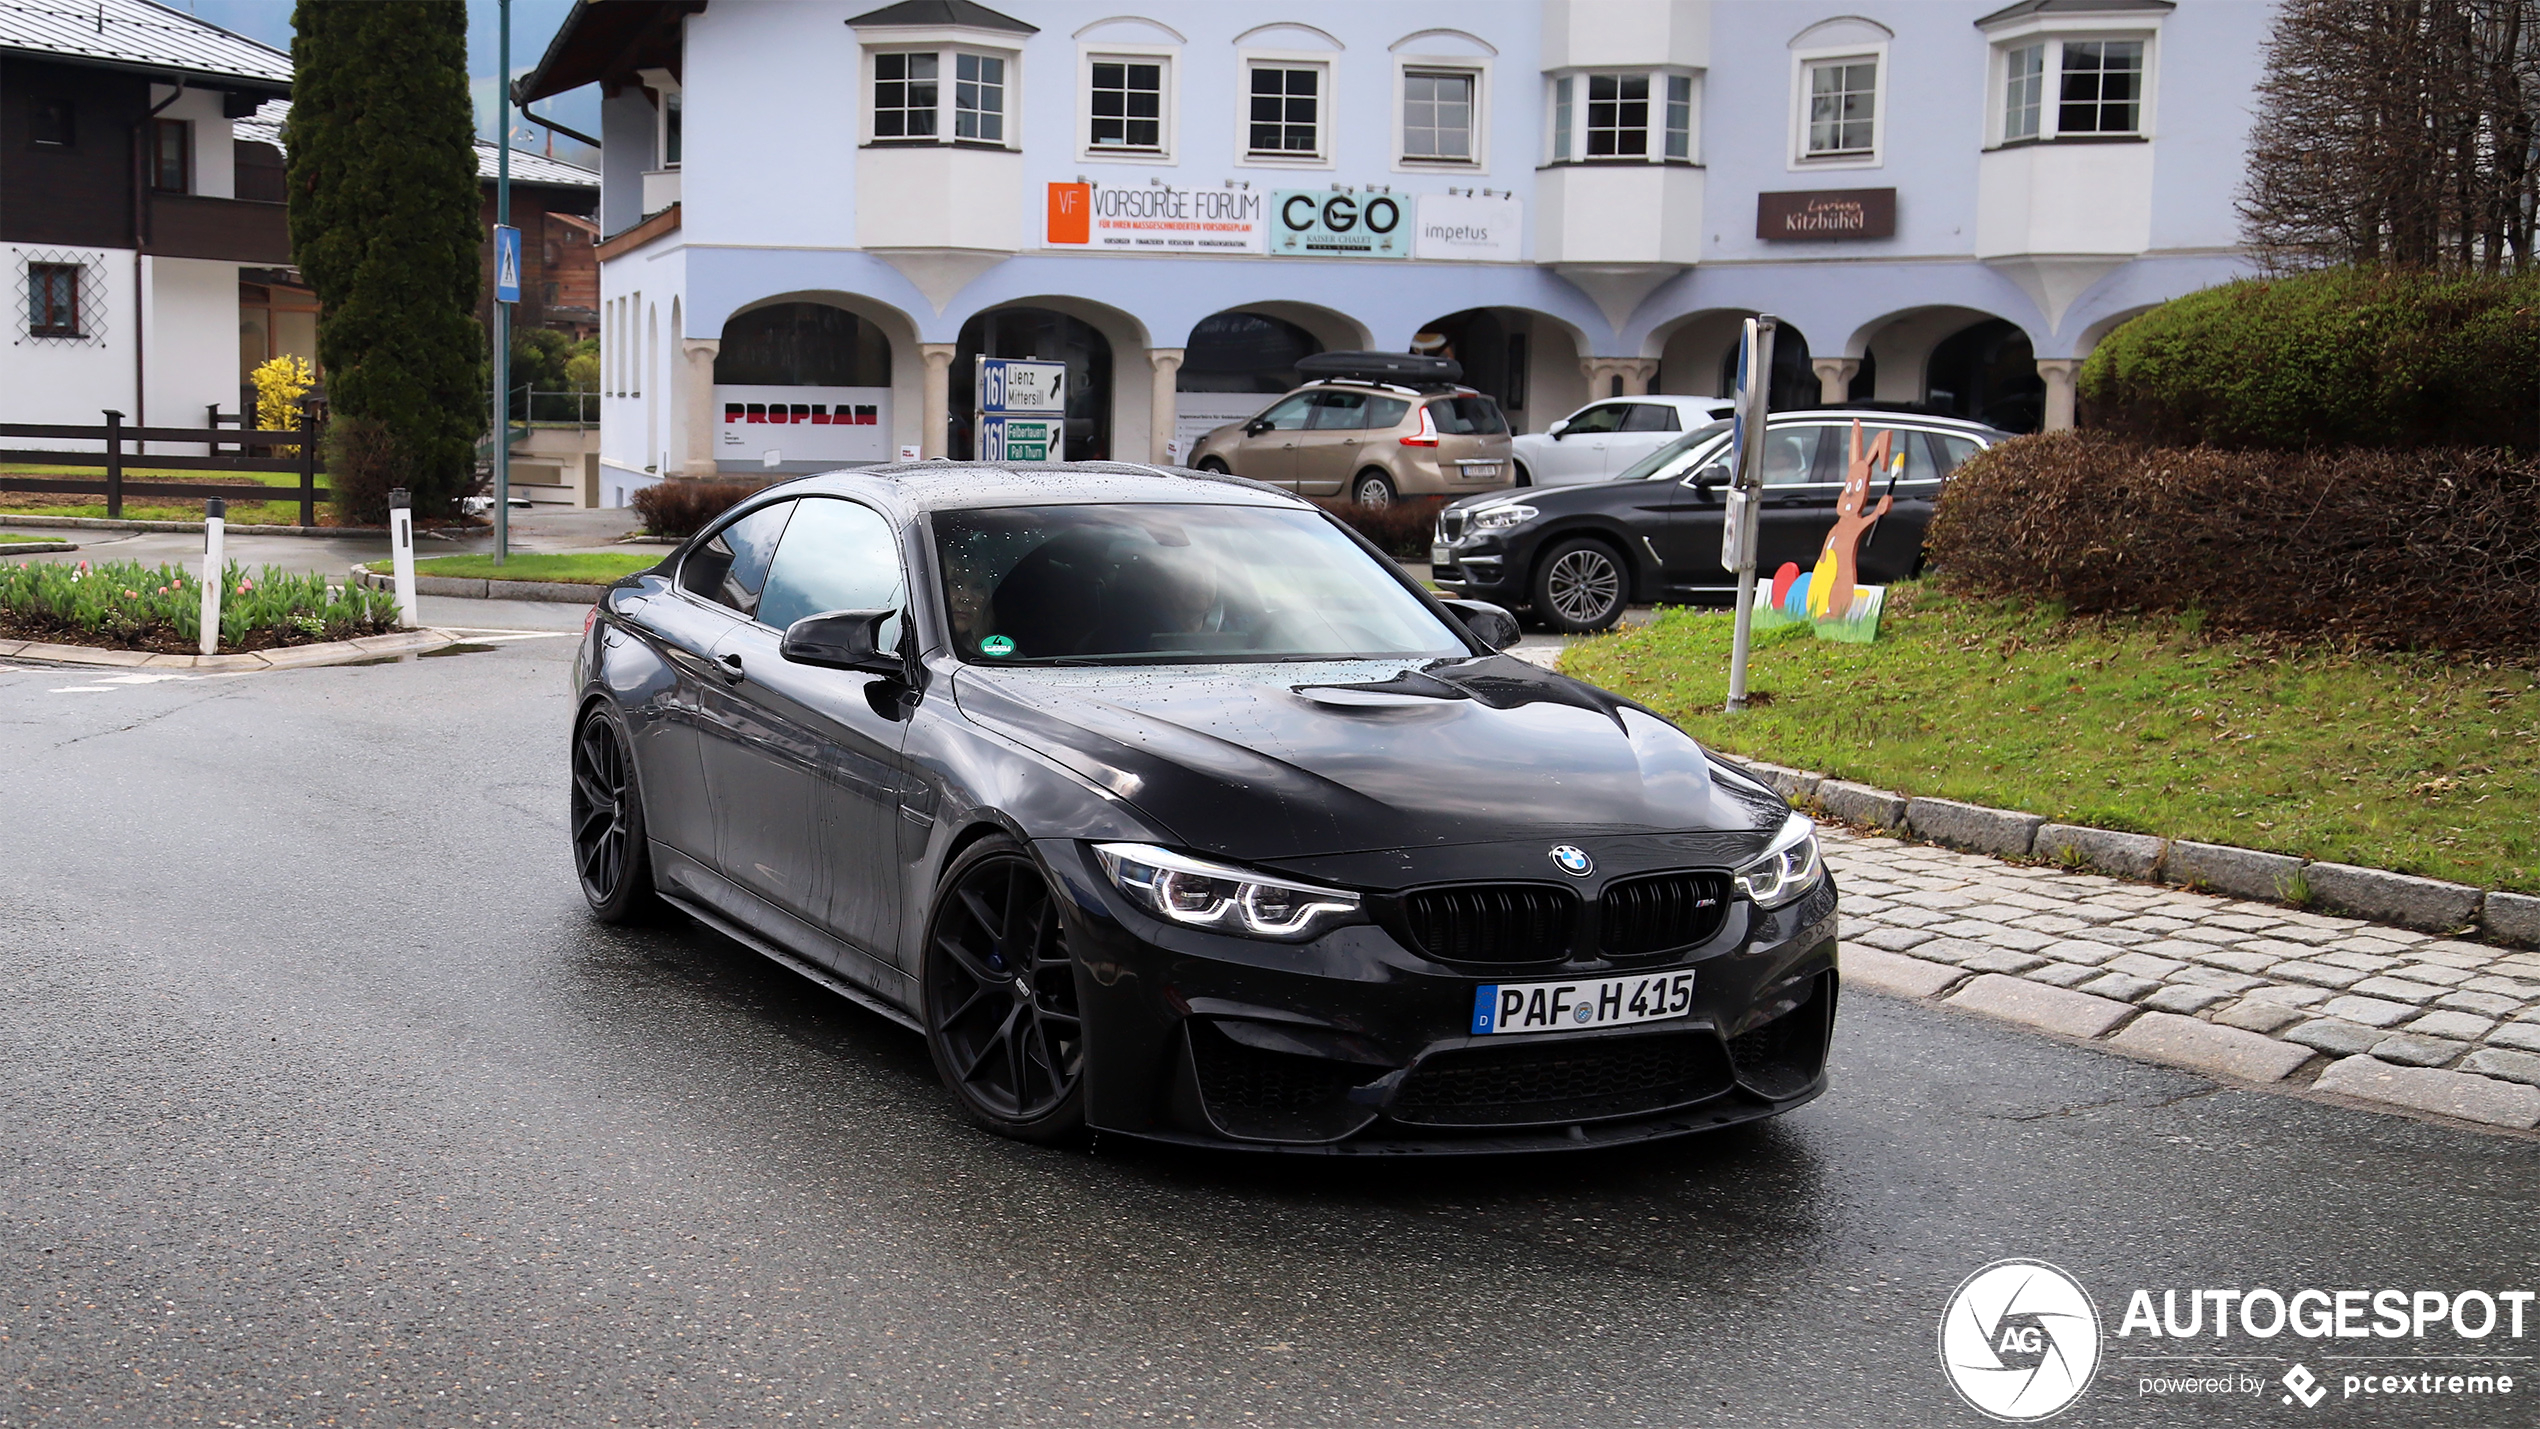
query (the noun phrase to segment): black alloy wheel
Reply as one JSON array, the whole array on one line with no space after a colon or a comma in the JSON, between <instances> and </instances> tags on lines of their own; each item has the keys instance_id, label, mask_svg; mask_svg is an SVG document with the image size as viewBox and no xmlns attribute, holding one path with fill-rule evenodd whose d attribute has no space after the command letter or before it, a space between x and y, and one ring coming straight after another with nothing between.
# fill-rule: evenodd
<instances>
[{"instance_id":1,"label":"black alloy wheel","mask_svg":"<svg viewBox=\"0 0 2540 1429\"><path fill-rule=\"evenodd\" d=\"M575 737L571 759L570 828L579 881L594 915L606 923L642 922L662 911L655 897L645 827L634 766L618 723L596 708L586 715Z\"/></svg>"},{"instance_id":2,"label":"black alloy wheel","mask_svg":"<svg viewBox=\"0 0 2540 1429\"><path fill-rule=\"evenodd\" d=\"M1572 635L1606 629L1617 621L1625 603L1627 576L1612 547L1592 538L1576 538L1556 544L1541 557L1533 581L1533 605L1536 616L1555 631Z\"/></svg>"},{"instance_id":3,"label":"black alloy wheel","mask_svg":"<svg viewBox=\"0 0 2540 1429\"><path fill-rule=\"evenodd\" d=\"M923 1011L928 1044L940 1075L973 1120L1002 1135L1043 1144L1064 1140L1082 1125L1083 1036L1073 967L1056 898L1036 864L1014 841L996 836L967 849L943 879L928 931L923 970Z\"/></svg>"},{"instance_id":4,"label":"black alloy wheel","mask_svg":"<svg viewBox=\"0 0 2540 1429\"><path fill-rule=\"evenodd\" d=\"M1209 473L1222 475L1231 474L1227 464L1219 458L1213 456L1202 459L1198 464L1197 469Z\"/></svg>"},{"instance_id":5,"label":"black alloy wheel","mask_svg":"<svg viewBox=\"0 0 2540 1429\"><path fill-rule=\"evenodd\" d=\"M1396 498L1393 481L1383 472L1371 469L1360 473L1352 480L1351 493L1353 502L1362 508L1381 509L1391 506Z\"/></svg>"}]
</instances>

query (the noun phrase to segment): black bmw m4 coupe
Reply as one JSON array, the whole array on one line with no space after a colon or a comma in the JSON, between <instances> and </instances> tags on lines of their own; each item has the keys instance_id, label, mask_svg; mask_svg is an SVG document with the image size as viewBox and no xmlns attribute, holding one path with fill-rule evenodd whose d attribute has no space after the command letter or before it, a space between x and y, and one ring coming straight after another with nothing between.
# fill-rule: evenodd
<instances>
[{"instance_id":1,"label":"black bmw m4 coupe","mask_svg":"<svg viewBox=\"0 0 2540 1429\"><path fill-rule=\"evenodd\" d=\"M1501 653L1518 631L1498 609L1438 599L1318 507L1242 478L1122 464L973 465L933 462L806 477L755 494L652 569L608 589L577 652L570 825L582 886L598 918L631 921L672 907L923 1035L946 1084L972 1119L1007 1135L1046 1143L1091 1130L1191 1144L1330 1154L1502 1152L1614 1145L1775 1116L1820 1093L1836 1002L1836 895L1808 820L1645 708Z\"/></svg>"}]
</instances>

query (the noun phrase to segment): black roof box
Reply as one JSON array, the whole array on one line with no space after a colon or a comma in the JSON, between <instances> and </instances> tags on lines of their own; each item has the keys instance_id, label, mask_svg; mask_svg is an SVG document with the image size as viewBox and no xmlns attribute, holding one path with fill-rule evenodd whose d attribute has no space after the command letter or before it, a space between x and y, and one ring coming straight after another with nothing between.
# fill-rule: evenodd
<instances>
[{"instance_id":1,"label":"black roof box","mask_svg":"<svg viewBox=\"0 0 2540 1429\"><path fill-rule=\"evenodd\" d=\"M1452 384L1463 378L1462 364L1452 359L1393 352L1347 351L1320 353L1300 360L1295 367L1304 380L1341 379L1412 385Z\"/></svg>"}]
</instances>

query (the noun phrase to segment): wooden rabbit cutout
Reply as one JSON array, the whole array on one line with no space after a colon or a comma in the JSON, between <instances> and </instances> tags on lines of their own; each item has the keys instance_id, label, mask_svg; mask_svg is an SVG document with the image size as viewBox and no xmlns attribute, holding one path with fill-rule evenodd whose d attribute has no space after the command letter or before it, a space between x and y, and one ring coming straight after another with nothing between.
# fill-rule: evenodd
<instances>
[{"instance_id":1,"label":"wooden rabbit cutout","mask_svg":"<svg viewBox=\"0 0 2540 1429\"><path fill-rule=\"evenodd\" d=\"M1882 495L1875 508L1864 512L1868 487L1878 469L1887 464L1893 432L1882 430L1864 453L1861 422L1852 423L1846 478L1837 505L1837 520L1828 535L1810 583L1811 616L1841 620L1850 614L1858 577L1858 547L1863 536L1892 506L1892 496Z\"/></svg>"}]
</instances>

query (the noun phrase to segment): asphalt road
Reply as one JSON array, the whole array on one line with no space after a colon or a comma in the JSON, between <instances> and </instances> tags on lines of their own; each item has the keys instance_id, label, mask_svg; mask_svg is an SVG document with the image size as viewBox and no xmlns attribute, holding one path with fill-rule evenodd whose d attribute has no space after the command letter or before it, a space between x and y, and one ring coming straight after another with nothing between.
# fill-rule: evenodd
<instances>
[{"instance_id":1,"label":"asphalt road","mask_svg":"<svg viewBox=\"0 0 2540 1429\"><path fill-rule=\"evenodd\" d=\"M699 929L617 932L585 918L564 852L566 645L558 638L380 666L110 685L82 671L0 671L0 1425L951 1424L1979 1425L1939 1374L1934 1331L1952 1288L1995 1257L2039 1256L2077 1274L2113 1326L2130 1286L2530 1286L2540 1239L2540 1144L2247 1092L1864 993L1844 1003L1831 1094L1776 1124L1654 1150L1529 1162L1338 1165L1195 1156L1106 1140L1091 1151L1041 1151L985 1138L955 1117L916 1039ZM2108 1368L2064 1423L2530 1423L2527 1395L2474 1405L2138 1399L2128 1343L2110 1340Z\"/></svg>"}]
</instances>

